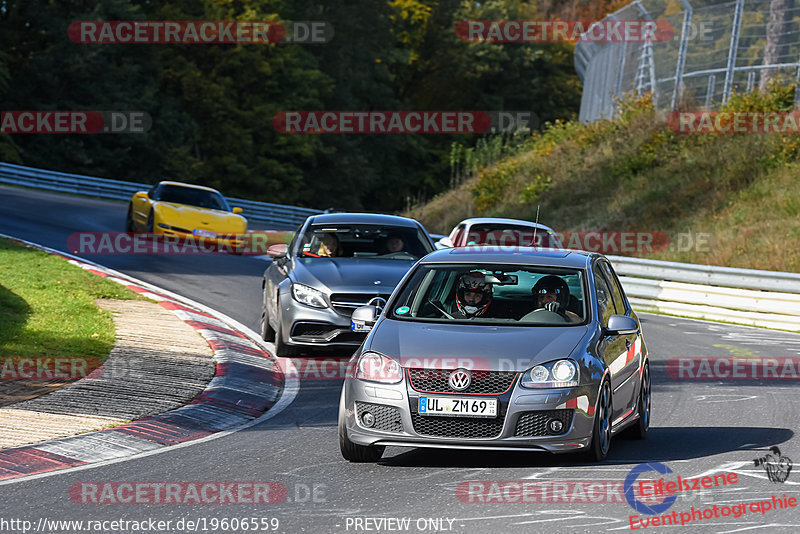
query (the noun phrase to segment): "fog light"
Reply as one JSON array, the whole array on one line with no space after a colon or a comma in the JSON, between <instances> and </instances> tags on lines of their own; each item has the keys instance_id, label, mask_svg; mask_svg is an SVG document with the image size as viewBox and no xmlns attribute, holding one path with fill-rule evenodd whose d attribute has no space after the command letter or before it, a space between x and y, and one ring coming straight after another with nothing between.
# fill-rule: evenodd
<instances>
[{"instance_id":1,"label":"fog light","mask_svg":"<svg viewBox=\"0 0 800 534\"><path fill-rule=\"evenodd\" d=\"M362 423L367 427L373 427L375 423L375 419L373 415L369 412L365 412L362 416Z\"/></svg>"},{"instance_id":2,"label":"fog light","mask_svg":"<svg viewBox=\"0 0 800 534\"><path fill-rule=\"evenodd\" d=\"M555 419L550 421L549 426L550 431L554 433L560 433L563 428L563 423L559 420Z\"/></svg>"}]
</instances>

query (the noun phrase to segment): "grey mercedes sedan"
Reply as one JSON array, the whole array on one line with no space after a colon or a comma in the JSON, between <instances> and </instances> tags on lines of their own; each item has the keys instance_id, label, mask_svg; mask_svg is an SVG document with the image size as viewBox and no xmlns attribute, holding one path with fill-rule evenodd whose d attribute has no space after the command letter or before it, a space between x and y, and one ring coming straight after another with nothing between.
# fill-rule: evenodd
<instances>
[{"instance_id":1,"label":"grey mercedes sedan","mask_svg":"<svg viewBox=\"0 0 800 534\"><path fill-rule=\"evenodd\" d=\"M492 251L458 248L437 251L423 258L402 280L382 311L370 305L353 312L352 323L372 330L350 362L351 372L343 386L339 410L339 439L342 455L349 461L378 461L386 446L569 452L583 452L596 462L606 458L612 437L623 430L642 440L649 429L651 396L649 362L639 322L608 259L599 254L571 250L497 249Z\"/></svg>"},{"instance_id":2,"label":"grey mercedes sedan","mask_svg":"<svg viewBox=\"0 0 800 534\"><path fill-rule=\"evenodd\" d=\"M337 347L347 350L347 357L362 343L367 334L366 330L351 329L351 314L357 308L369 303L380 305L385 303L397 284L414 263L434 249L433 243L426 230L416 220L394 216L358 213L334 213L310 216L299 229L290 244L273 245L267 251L273 261L264 273L261 321L261 336L268 341L274 340L277 356L291 356L313 347Z\"/></svg>"}]
</instances>

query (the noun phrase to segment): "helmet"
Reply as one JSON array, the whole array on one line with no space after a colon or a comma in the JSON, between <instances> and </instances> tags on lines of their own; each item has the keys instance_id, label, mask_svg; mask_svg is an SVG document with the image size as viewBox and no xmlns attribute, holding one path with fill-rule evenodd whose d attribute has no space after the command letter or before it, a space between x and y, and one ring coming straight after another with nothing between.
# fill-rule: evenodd
<instances>
[{"instance_id":1,"label":"helmet","mask_svg":"<svg viewBox=\"0 0 800 534\"><path fill-rule=\"evenodd\" d=\"M537 281L532 290L533 294L538 299L539 294L555 293L559 306L562 310L566 310L569 302L569 290L565 281L560 277L553 275L547 275Z\"/></svg>"},{"instance_id":2,"label":"helmet","mask_svg":"<svg viewBox=\"0 0 800 534\"><path fill-rule=\"evenodd\" d=\"M493 291L493 287L491 283L486 282L484 273L476 271L472 271L461 276L457 284L456 299L456 305L461 314L467 317L481 316L485 313L491 303ZM464 293L468 291L471 292L479 292L483 294L478 304L467 303L464 298Z\"/></svg>"}]
</instances>

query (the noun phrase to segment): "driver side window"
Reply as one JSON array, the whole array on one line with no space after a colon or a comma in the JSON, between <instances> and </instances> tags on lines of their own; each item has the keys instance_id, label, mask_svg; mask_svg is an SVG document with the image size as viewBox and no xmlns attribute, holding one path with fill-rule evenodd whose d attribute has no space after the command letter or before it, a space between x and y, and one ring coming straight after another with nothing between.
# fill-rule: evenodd
<instances>
[{"instance_id":1,"label":"driver side window","mask_svg":"<svg viewBox=\"0 0 800 534\"><path fill-rule=\"evenodd\" d=\"M607 327L609 318L615 313L614 305L611 299L611 293L605 279L599 271L597 264L593 270L595 286L596 298L598 306L598 317L602 325Z\"/></svg>"}]
</instances>

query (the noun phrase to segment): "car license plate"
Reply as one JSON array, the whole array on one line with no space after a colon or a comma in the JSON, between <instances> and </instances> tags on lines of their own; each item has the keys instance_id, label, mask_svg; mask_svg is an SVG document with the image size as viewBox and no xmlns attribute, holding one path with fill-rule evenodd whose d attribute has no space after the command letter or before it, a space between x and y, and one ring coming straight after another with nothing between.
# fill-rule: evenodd
<instances>
[{"instance_id":1,"label":"car license plate","mask_svg":"<svg viewBox=\"0 0 800 534\"><path fill-rule=\"evenodd\" d=\"M497 399L476 398L466 397L441 397L421 396L419 399L418 411L420 415L452 416L463 417L486 417L491 418L497 416Z\"/></svg>"},{"instance_id":2,"label":"car license plate","mask_svg":"<svg viewBox=\"0 0 800 534\"><path fill-rule=\"evenodd\" d=\"M192 234L198 237L212 238L216 238L217 237L217 233L211 231L199 229L195 229Z\"/></svg>"},{"instance_id":3,"label":"car license plate","mask_svg":"<svg viewBox=\"0 0 800 534\"><path fill-rule=\"evenodd\" d=\"M364 323L359 323L352 321L351 322L351 330L355 332L367 332L371 331L372 328L373 327Z\"/></svg>"}]
</instances>

